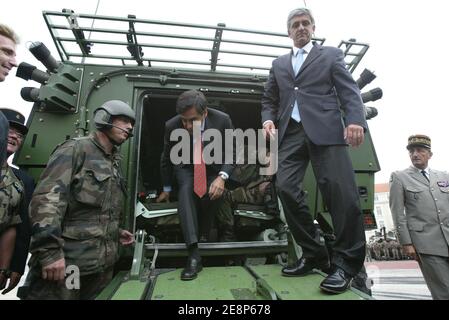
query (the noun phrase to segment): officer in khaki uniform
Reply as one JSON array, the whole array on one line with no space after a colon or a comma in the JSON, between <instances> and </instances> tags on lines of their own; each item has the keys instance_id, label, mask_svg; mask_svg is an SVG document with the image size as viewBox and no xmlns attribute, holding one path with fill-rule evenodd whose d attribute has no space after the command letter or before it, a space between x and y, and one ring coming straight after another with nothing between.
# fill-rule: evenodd
<instances>
[{"instance_id":1,"label":"officer in khaki uniform","mask_svg":"<svg viewBox=\"0 0 449 320\"><path fill-rule=\"evenodd\" d=\"M24 187L22 182L15 174L5 159L1 165L0 186L0 290L4 288L10 275L10 266L15 246L17 227L22 221L20 214L21 205L24 199ZM9 156L19 149L24 137L28 130L24 123L25 119L23 115L11 109L0 109L9 123L9 127L7 139L6 154Z\"/></svg>"},{"instance_id":2,"label":"officer in khaki uniform","mask_svg":"<svg viewBox=\"0 0 449 320\"><path fill-rule=\"evenodd\" d=\"M32 227L32 235L30 249L32 256L29 263L31 269L27 279L28 291L23 298L30 299L94 299L106 286L112 278L114 265L118 258L118 244L127 245L134 241L133 236L129 231L119 229L119 221L126 190L120 167L120 157L118 147L130 137L135 120L135 112L125 103L118 100L110 100L94 112L94 120L97 130L87 137L71 139L58 146L51 156L33 195L30 206L30 216ZM79 281L80 287L76 289L76 280L68 284L64 279L69 270L75 270L79 270L80 277Z\"/></svg>"},{"instance_id":3,"label":"officer in khaki uniform","mask_svg":"<svg viewBox=\"0 0 449 320\"><path fill-rule=\"evenodd\" d=\"M392 173L390 181L390 206L394 222L404 253L418 261L428 287L434 299L449 299L449 173L428 168L428 162L432 155L430 137L423 135L414 135L409 137L407 147L412 164L408 169Z\"/></svg>"}]
</instances>

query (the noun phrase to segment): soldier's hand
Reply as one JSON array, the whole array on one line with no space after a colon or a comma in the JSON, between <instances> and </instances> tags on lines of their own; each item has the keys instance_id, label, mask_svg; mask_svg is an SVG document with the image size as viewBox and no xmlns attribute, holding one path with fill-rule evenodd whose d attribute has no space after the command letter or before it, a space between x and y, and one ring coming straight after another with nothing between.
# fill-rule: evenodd
<instances>
[{"instance_id":1,"label":"soldier's hand","mask_svg":"<svg viewBox=\"0 0 449 320\"><path fill-rule=\"evenodd\" d=\"M276 129L274 124L272 121L268 121L263 127L264 131L263 132L265 139L271 138L272 139L274 138L275 130Z\"/></svg>"},{"instance_id":2,"label":"soldier's hand","mask_svg":"<svg viewBox=\"0 0 449 320\"><path fill-rule=\"evenodd\" d=\"M120 233L120 243L125 246L132 244L134 241L134 235L130 232L126 230L121 230Z\"/></svg>"},{"instance_id":3,"label":"soldier's hand","mask_svg":"<svg viewBox=\"0 0 449 320\"><path fill-rule=\"evenodd\" d=\"M403 245L403 249L406 255L412 257L414 260L419 261L419 256L416 251L413 245Z\"/></svg>"},{"instance_id":4,"label":"soldier's hand","mask_svg":"<svg viewBox=\"0 0 449 320\"><path fill-rule=\"evenodd\" d=\"M223 195L225 182L221 177L217 177L212 183L209 189L209 196L211 200L215 200L219 198Z\"/></svg>"},{"instance_id":5,"label":"soldier's hand","mask_svg":"<svg viewBox=\"0 0 449 320\"><path fill-rule=\"evenodd\" d=\"M55 281L64 280L65 276L65 260L66 259L62 258L46 266L42 266L42 277L44 280Z\"/></svg>"},{"instance_id":6,"label":"soldier's hand","mask_svg":"<svg viewBox=\"0 0 449 320\"><path fill-rule=\"evenodd\" d=\"M157 203L164 202L162 201L169 202L170 194L171 193L163 191L156 200Z\"/></svg>"},{"instance_id":7,"label":"soldier's hand","mask_svg":"<svg viewBox=\"0 0 449 320\"><path fill-rule=\"evenodd\" d=\"M11 272L10 277L9 283L8 287L4 290L2 292L3 295L9 292L17 286L17 285L20 281L22 275L19 273L15 272Z\"/></svg>"},{"instance_id":8,"label":"soldier's hand","mask_svg":"<svg viewBox=\"0 0 449 320\"><path fill-rule=\"evenodd\" d=\"M354 124L353 124L348 125L344 130L344 138L346 142L350 145L354 147L357 147L363 143L364 139L364 131L363 127Z\"/></svg>"}]
</instances>

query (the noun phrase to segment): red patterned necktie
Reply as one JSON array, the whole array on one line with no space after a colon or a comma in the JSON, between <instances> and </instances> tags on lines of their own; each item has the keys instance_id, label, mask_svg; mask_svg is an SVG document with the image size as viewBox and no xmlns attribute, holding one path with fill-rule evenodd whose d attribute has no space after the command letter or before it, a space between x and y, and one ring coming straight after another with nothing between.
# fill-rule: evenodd
<instances>
[{"instance_id":1,"label":"red patterned necktie","mask_svg":"<svg viewBox=\"0 0 449 320\"><path fill-rule=\"evenodd\" d=\"M201 140L194 143L194 191L201 199L205 195L207 191L206 168L205 164L203 160L202 151L202 143L201 139L198 140Z\"/></svg>"}]
</instances>

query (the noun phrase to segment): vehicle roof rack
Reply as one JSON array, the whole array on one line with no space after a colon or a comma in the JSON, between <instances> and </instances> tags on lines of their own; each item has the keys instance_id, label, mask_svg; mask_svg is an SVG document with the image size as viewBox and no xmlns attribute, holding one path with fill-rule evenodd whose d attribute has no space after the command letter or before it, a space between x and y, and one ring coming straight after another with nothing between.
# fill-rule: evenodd
<instances>
[{"instance_id":1,"label":"vehicle roof rack","mask_svg":"<svg viewBox=\"0 0 449 320\"><path fill-rule=\"evenodd\" d=\"M62 12L44 11L43 16L62 61L70 61L76 63L132 65L154 67L189 68L216 71L240 71L266 74L271 67L272 60L283 54L291 48L291 41L286 34L280 33L227 27L222 22L216 26L140 19L133 15L129 15L125 18L109 16L86 14L76 14L72 9L63 9ZM341 42L340 46L345 46L345 58L348 68L351 72L356 68L369 46L350 40ZM325 43L325 38L313 38L315 42L321 44Z\"/></svg>"}]
</instances>

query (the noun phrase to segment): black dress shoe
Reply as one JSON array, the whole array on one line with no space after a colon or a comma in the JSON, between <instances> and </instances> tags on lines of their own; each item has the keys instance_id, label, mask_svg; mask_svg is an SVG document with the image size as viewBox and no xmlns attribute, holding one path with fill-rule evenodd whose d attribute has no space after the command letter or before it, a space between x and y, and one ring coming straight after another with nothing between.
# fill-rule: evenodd
<instances>
[{"instance_id":1,"label":"black dress shoe","mask_svg":"<svg viewBox=\"0 0 449 320\"><path fill-rule=\"evenodd\" d=\"M334 271L331 273L321 282L320 287L324 291L330 293L338 294L344 292L350 287L353 277L347 273L340 267L335 267Z\"/></svg>"},{"instance_id":2,"label":"black dress shoe","mask_svg":"<svg viewBox=\"0 0 449 320\"><path fill-rule=\"evenodd\" d=\"M290 266L284 267L282 270L282 276L303 276L308 274L312 272L314 268L321 269L325 269L329 267L329 262L326 258L322 259L306 258L302 257L294 264Z\"/></svg>"},{"instance_id":3,"label":"black dress shoe","mask_svg":"<svg viewBox=\"0 0 449 320\"><path fill-rule=\"evenodd\" d=\"M190 258L190 256L187 262L187 265L183 270L181 273L181 280L192 280L196 278L198 273L202 270L203 267L200 258Z\"/></svg>"}]
</instances>

